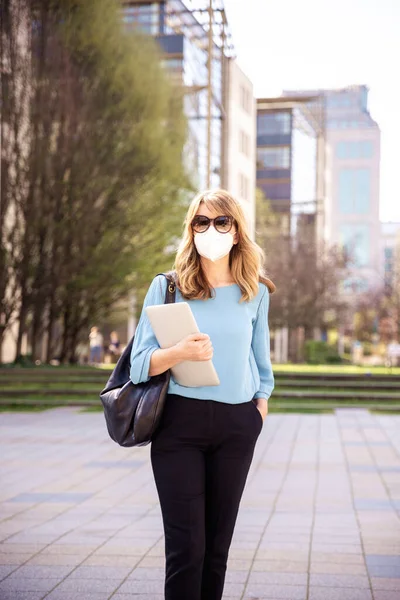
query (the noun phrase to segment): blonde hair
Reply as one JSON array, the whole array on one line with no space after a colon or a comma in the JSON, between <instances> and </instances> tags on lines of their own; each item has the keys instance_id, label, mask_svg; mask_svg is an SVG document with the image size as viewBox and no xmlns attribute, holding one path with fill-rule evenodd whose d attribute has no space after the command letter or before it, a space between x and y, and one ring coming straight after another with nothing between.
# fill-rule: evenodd
<instances>
[{"instance_id":1,"label":"blonde hair","mask_svg":"<svg viewBox=\"0 0 400 600\"><path fill-rule=\"evenodd\" d=\"M200 256L195 246L191 223L201 203L212 209L220 215L231 215L235 221L238 241L230 250L229 261L230 270L234 280L243 292L240 301L249 301L258 294L260 281L266 285L270 293L274 292L276 288L274 284L266 275L263 268L265 254L262 248L250 238L243 206L224 189L202 191L196 195L189 206L184 222L184 231L176 255L174 263L177 279L177 284L183 297L187 299L207 299L212 297L210 285L202 268Z\"/></svg>"}]
</instances>

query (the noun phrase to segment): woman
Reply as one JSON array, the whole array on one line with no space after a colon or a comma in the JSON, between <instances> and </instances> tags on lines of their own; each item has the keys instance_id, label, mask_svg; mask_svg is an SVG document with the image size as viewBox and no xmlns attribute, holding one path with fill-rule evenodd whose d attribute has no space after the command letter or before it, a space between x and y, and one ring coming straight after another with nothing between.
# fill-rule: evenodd
<instances>
[{"instance_id":1,"label":"woman","mask_svg":"<svg viewBox=\"0 0 400 600\"><path fill-rule=\"evenodd\" d=\"M268 318L269 296L276 287L262 272L263 250L250 239L242 206L223 189L199 193L189 206L182 239L176 255L174 267L177 280L176 301L188 301L201 332L188 336L172 347L163 350L159 346L143 309L141 314L132 348L130 377L134 383L144 382L185 360L202 361L212 359L220 380L219 386L190 387L180 386L171 376L162 419L151 443L151 461L162 512L166 555L165 600L218 600L222 598L228 555L239 506L257 439L268 411L268 399L274 387L274 379L270 362ZM163 275L157 275L150 284L143 306L164 303L167 280Z\"/></svg>"},{"instance_id":2,"label":"woman","mask_svg":"<svg viewBox=\"0 0 400 600\"><path fill-rule=\"evenodd\" d=\"M89 336L89 341L90 351L89 362L91 365L98 366L101 362L102 358L103 342L103 336L99 330L97 326L93 326L90 331Z\"/></svg>"}]
</instances>

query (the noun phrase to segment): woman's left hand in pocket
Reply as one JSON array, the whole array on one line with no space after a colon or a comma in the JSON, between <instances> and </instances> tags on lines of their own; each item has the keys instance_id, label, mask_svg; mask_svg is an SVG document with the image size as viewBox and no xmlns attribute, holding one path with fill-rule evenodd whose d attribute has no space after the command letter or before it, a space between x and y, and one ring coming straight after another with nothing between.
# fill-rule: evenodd
<instances>
[{"instance_id":1,"label":"woman's left hand in pocket","mask_svg":"<svg viewBox=\"0 0 400 600\"><path fill-rule=\"evenodd\" d=\"M263 419L264 420L268 413L268 400L264 398L255 398L255 402L257 408L261 414Z\"/></svg>"}]
</instances>

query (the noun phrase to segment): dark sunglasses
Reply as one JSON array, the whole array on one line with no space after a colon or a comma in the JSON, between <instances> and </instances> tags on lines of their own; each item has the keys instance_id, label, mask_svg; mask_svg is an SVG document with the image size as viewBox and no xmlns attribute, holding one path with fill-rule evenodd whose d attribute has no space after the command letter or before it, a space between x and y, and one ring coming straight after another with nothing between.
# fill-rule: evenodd
<instances>
[{"instance_id":1,"label":"dark sunglasses","mask_svg":"<svg viewBox=\"0 0 400 600\"><path fill-rule=\"evenodd\" d=\"M206 231L209 227L212 221L216 230L221 233L228 233L231 229L234 221L233 217L221 215L211 219L206 216L201 215L197 215L192 219L191 225L194 231L198 233L202 233Z\"/></svg>"}]
</instances>

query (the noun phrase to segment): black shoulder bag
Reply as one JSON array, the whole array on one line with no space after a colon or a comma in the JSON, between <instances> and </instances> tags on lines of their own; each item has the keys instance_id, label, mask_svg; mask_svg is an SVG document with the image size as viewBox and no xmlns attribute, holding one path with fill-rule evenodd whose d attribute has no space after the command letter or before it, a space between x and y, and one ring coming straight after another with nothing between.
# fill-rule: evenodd
<instances>
[{"instance_id":1,"label":"black shoulder bag","mask_svg":"<svg viewBox=\"0 0 400 600\"><path fill-rule=\"evenodd\" d=\"M106 423L109 435L115 442L124 447L143 446L148 444L159 423L167 394L170 377L170 370L152 377L146 382L134 384L130 378L130 357L134 339L134 335L121 355L105 387L100 393L100 398L103 405ZM175 302L176 291L175 272L159 273L157 275L164 275L168 281L165 297L165 303L171 303Z\"/></svg>"}]
</instances>

